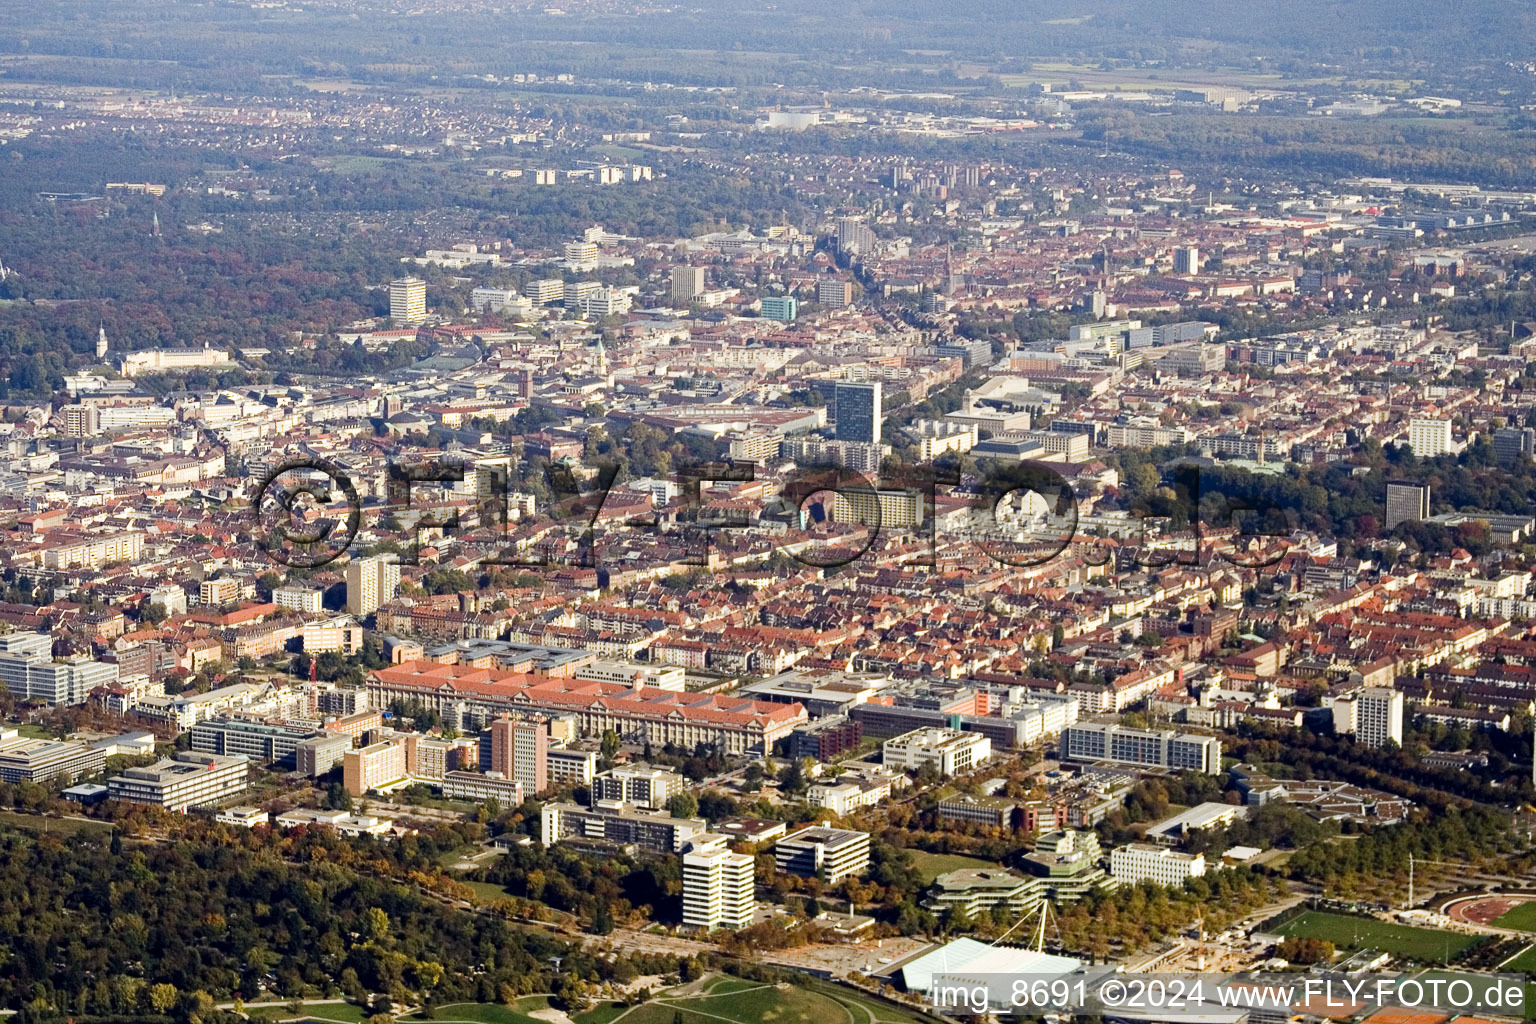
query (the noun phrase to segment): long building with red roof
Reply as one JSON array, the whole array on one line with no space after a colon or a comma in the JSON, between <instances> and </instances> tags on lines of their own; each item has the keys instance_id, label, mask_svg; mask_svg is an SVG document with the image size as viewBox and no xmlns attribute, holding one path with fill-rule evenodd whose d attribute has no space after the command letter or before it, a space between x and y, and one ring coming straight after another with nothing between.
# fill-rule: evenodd
<instances>
[{"instance_id":1,"label":"long building with red roof","mask_svg":"<svg viewBox=\"0 0 1536 1024\"><path fill-rule=\"evenodd\" d=\"M808 720L802 704L781 704L728 695L668 691L462 665L445 665L427 661L415 661L370 672L365 685L372 707L385 708L396 700L418 704L437 713L459 728L476 728L503 712L540 712L553 715L574 714L584 735L601 735L610 729L629 742L663 745L669 742L690 749L700 743L716 745L728 755L770 750L774 743Z\"/></svg>"}]
</instances>

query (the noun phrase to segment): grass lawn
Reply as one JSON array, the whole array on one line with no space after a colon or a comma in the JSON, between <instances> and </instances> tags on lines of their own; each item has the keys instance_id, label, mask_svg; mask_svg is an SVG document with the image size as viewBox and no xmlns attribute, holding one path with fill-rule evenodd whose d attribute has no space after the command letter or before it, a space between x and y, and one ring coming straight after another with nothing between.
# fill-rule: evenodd
<instances>
[{"instance_id":1,"label":"grass lawn","mask_svg":"<svg viewBox=\"0 0 1536 1024\"><path fill-rule=\"evenodd\" d=\"M64 835L73 835L84 832L91 832L104 834L113 831L110 823L104 822L54 818L8 811L0 811L0 825L4 825L40 833L45 831L50 833Z\"/></svg>"},{"instance_id":2,"label":"grass lawn","mask_svg":"<svg viewBox=\"0 0 1536 1024\"><path fill-rule=\"evenodd\" d=\"M551 1006L550 995L533 995L520 998L516 1000L512 1008L519 1013L528 1014L535 1010L547 1009Z\"/></svg>"},{"instance_id":3,"label":"grass lawn","mask_svg":"<svg viewBox=\"0 0 1536 1024\"><path fill-rule=\"evenodd\" d=\"M1516 905L1493 922L1496 926L1530 932L1536 932L1536 900Z\"/></svg>"},{"instance_id":4,"label":"grass lawn","mask_svg":"<svg viewBox=\"0 0 1536 1024\"><path fill-rule=\"evenodd\" d=\"M671 1024L680 1013L684 1024L848 1024L915 1024L919 1019L899 1008L831 983L816 981L803 985L780 987L727 978L711 984L702 995L680 998L663 997L630 1011L620 1024ZM579 1024L605 1024L582 1017Z\"/></svg>"},{"instance_id":5,"label":"grass lawn","mask_svg":"<svg viewBox=\"0 0 1536 1024\"><path fill-rule=\"evenodd\" d=\"M369 1014L363 1007L348 1003L327 1003L323 1004L301 1004L297 1016L287 1004L247 1007L245 1012L253 1021L271 1021L299 1019L343 1022L347 1024L361 1024Z\"/></svg>"},{"instance_id":6,"label":"grass lawn","mask_svg":"<svg viewBox=\"0 0 1536 1024\"><path fill-rule=\"evenodd\" d=\"M451 1024L456 1021L474 1024L547 1024L525 1014L498 1004L456 1003L437 1006L431 1019L438 1024ZM424 1019L414 1015L400 1019L407 1021L419 1021Z\"/></svg>"},{"instance_id":7,"label":"grass lawn","mask_svg":"<svg viewBox=\"0 0 1536 1024\"><path fill-rule=\"evenodd\" d=\"M865 1024L863 1017L867 1014L870 1024L919 1024L924 1018L904 1008L864 994L856 990L819 979L814 979L809 982L809 987L850 1008L856 1024Z\"/></svg>"},{"instance_id":8,"label":"grass lawn","mask_svg":"<svg viewBox=\"0 0 1536 1024\"><path fill-rule=\"evenodd\" d=\"M627 1009L624 1005L614 1002L604 1002L589 1010L577 1015L573 1019L579 1024L609 1024Z\"/></svg>"},{"instance_id":9,"label":"grass lawn","mask_svg":"<svg viewBox=\"0 0 1536 1024\"><path fill-rule=\"evenodd\" d=\"M912 849L911 854L914 865L925 882L931 882L939 875L953 870L992 868L999 867L996 863L978 858L956 854L940 854Z\"/></svg>"},{"instance_id":10,"label":"grass lawn","mask_svg":"<svg viewBox=\"0 0 1536 1024\"><path fill-rule=\"evenodd\" d=\"M1278 933L1287 937L1315 938L1332 941L1337 948L1349 950L1371 948L1427 963L1441 962L1475 942L1480 937L1394 924L1373 919L1314 911L1305 913L1278 929Z\"/></svg>"},{"instance_id":11,"label":"grass lawn","mask_svg":"<svg viewBox=\"0 0 1536 1024\"><path fill-rule=\"evenodd\" d=\"M1500 968L1500 971L1505 972L1536 974L1536 944L1527 948Z\"/></svg>"}]
</instances>

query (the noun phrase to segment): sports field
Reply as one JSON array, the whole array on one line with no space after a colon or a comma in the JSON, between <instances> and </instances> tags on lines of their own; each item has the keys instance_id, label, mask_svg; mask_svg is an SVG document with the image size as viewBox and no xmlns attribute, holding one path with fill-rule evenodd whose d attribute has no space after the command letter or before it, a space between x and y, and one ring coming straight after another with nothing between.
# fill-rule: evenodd
<instances>
[{"instance_id":1,"label":"sports field","mask_svg":"<svg viewBox=\"0 0 1536 1024\"><path fill-rule=\"evenodd\" d=\"M1478 936L1400 925L1368 918L1314 911L1309 911L1275 930L1284 937L1314 938L1331 941L1339 949L1351 950L1370 948L1427 963L1445 962L1478 940Z\"/></svg>"},{"instance_id":2,"label":"sports field","mask_svg":"<svg viewBox=\"0 0 1536 1024\"><path fill-rule=\"evenodd\" d=\"M1531 932L1536 932L1536 901L1520 902L1494 920L1493 924L1499 927Z\"/></svg>"}]
</instances>

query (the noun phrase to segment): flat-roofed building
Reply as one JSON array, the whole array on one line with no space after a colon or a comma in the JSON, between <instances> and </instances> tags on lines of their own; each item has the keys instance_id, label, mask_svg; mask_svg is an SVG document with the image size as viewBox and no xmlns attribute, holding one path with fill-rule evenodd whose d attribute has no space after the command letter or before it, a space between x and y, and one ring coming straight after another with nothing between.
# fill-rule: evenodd
<instances>
[{"instance_id":1,"label":"flat-roofed building","mask_svg":"<svg viewBox=\"0 0 1536 1024\"><path fill-rule=\"evenodd\" d=\"M1213 774L1221 773L1221 742L1218 737L1176 732L1172 730L1140 730L1103 722L1078 722L1062 731L1061 752L1063 758L1076 761L1101 761L1139 766L1190 770Z\"/></svg>"},{"instance_id":2,"label":"flat-roofed building","mask_svg":"<svg viewBox=\"0 0 1536 1024\"><path fill-rule=\"evenodd\" d=\"M21 782L45 783L56 781L71 782L76 779L98 774L105 769L106 753L104 749L78 742L23 738L14 734L0 741L0 781L13 784Z\"/></svg>"},{"instance_id":3,"label":"flat-roofed building","mask_svg":"<svg viewBox=\"0 0 1536 1024\"><path fill-rule=\"evenodd\" d=\"M215 815L215 820L223 824L241 828L253 828L270 824L270 814L261 808L249 806L240 806L223 809Z\"/></svg>"},{"instance_id":4,"label":"flat-roofed building","mask_svg":"<svg viewBox=\"0 0 1536 1024\"><path fill-rule=\"evenodd\" d=\"M861 875L868 869L870 840L868 833L813 825L786 837L775 845L774 852L777 871L807 877L819 877L829 886L837 884L845 878Z\"/></svg>"},{"instance_id":5,"label":"flat-roofed building","mask_svg":"<svg viewBox=\"0 0 1536 1024\"><path fill-rule=\"evenodd\" d=\"M580 838L616 846L631 845L654 852L680 853L692 837L707 830L707 822L700 818L675 818L663 813L641 811L628 805L607 803L591 808L564 802L549 802L542 807L541 840L547 847L567 838Z\"/></svg>"},{"instance_id":6,"label":"flat-roofed building","mask_svg":"<svg viewBox=\"0 0 1536 1024\"><path fill-rule=\"evenodd\" d=\"M343 757L343 769L344 785L348 793L355 797L363 796L370 790L399 781L407 777L407 762L406 743L401 739L392 739L371 744L360 749L347 751Z\"/></svg>"},{"instance_id":7,"label":"flat-roofed building","mask_svg":"<svg viewBox=\"0 0 1536 1024\"><path fill-rule=\"evenodd\" d=\"M300 743L317 735L316 730L307 727L273 723L247 718L219 716L196 724L191 731L191 745L193 750L210 753L247 756L253 763L294 765L297 749Z\"/></svg>"},{"instance_id":8,"label":"flat-roofed building","mask_svg":"<svg viewBox=\"0 0 1536 1024\"><path fill-rule=\"evenodd\" d=\"M588 785L595 779L598 756L597 751L555 747L551 747L545 752L549 786Z\"/></svg>"},{"instance_id":9,"label":"flat-roofed building","mask_svg":"<svg viewBox=\"0 0 1536 1024\"><path fill-rule=\"evenodd\" d=\"M190 808L215 805L246 791L249 784L249 759L239 755L231 756L185 751L147 766L130 768L108 780L110 798L162 807L174 811L184 811Z\"/></svg>"},{"instance_id":10,"label":"flat-roofed building","mask_svg":"<svg viewBox=\"0 0 1536 1024\"><path fill-rule=\"evenodd\" d=\"M625 802L646 810L664 810L671 797L684 791L685 785L683 778L675 772L647 765L629 765L615 767L596 776L590 785L593 803L601 800Z\"/></svg>"},{"instance_id":11,"label":"flat-roofed building","mask_svg":"<svg viewBox=\"0 0 1536 1024\"><path fill-rule=\"evenodd\" d=\"M737 929L752 925L756 907L754 859L751 855L734 853L726 845L726 836L706 833L695 837L682 857L683 889L683 920L685 925L708 932L722 928Z\"/></svg>"},{"instance_id":12,"label":"flat-roofed building","mask_svg":"<svg viewBox=\"0 0 1536 1024\"><path fill-rule=\"evenodd\" d=\"M768 678L744 685L737 692L742 696L756 700L787 704L798 703L804 707L808 716L814 718L840 713L871 699L893 684L887 675L861 674L819 669L789 669Z\"/></svg>"},{"instance_id":13,"label":"flat-roofed building","mask_svg":"<svg viewBox=\"0 0 1536 1024\"><path fill-rule=\"evenodd\" d=\"M1019 918L1038 909L1043 897L1043 885L1038 878L1021 876L1000 868L962 869L938 875L923 902L927 909L946 914L958 914L971 921L977 913L1002 908L1008 917Z\"/></svg>"},{"instance_id":14,"label":"flat-roofed building","mask_svg":"<svg viewBox=\"0 0 1536 1024\"><path fill-rule=\"evenodd\" d=\"M885 741L882 747L882 762L897 770L916 770L930 764L944 777L967 772L991 758L991 740L981 733L942 728L920 728Z\"/></svg>"},{"instance_id":15,"label":"flat-roofed building","mask_svg":"<svg viewBox=\"0 0 1536 1024\"><path fill-rule=\"evenodd\" d=\"M1136 884L1143 881L1149 881L1166 886L1181 886L1186 882L1205 873L1206 863L1203 853L1184 853L1166 847L1142 843L1132 843L1115 849L1110 856L1110 872L1121 884Z\"/></svg>"},{"instance_id":16,"label":"flat-roofed building","mask_svg":"<svg viewBox=\"0 0 1536 1024\"><path fill-rule=\"evenodd\" d=\"M299 742L295 748L295 770L309 777L317 777L325 774L344 762L344 755L353 748L352 738L344 734L322 732Z\"/></svg>"},{"instance_id":17,"label":"flat-roofed building","mask_svg":"<svg viewBox=\"0 0 1536 1024\"><path fill-rule=\"evenodd\" d=\"M482 803L495 799L502 809L516 808L523 803L525 790L521 783L496 772L483 773L456 770L445 772L442 778L442 794L447 799L467 800Z\"/></svg>"}]
</instances>

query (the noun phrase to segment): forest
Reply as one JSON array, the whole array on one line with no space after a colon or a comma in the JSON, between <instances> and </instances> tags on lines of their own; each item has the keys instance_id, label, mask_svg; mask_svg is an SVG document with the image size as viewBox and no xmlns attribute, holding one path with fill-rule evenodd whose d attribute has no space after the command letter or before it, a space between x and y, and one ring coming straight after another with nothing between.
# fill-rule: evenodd
<instances>
[{"instance_id":1,"label":"forest","mask_svg":"<svg viewBox=\"0 0 1536 1024\"><path fill-rule=\"evenodd\" d=\"M172 841L142 840L97 832L30 834L0 826L0 931L5 937L4 970L0 972L0 1004L20 1011L19 1021L67 1016L79 1019L164 1019L209 1024L221 1017L212 1004L261 996L342 996L358 1002L377 992L396 1005L459 1001L499 1002L524 994L605 980L624 966L588 955L548 932L516 925L495 913L457 909L442 898L434 859L443 849L432 836L410 837L397 843L343 840L323 830L298 830L282 837L187 819L172 829ZM442 836L450 849L464 837ZM675 962L645 968L676 970Z\"/></svg>"}]
</instances>

